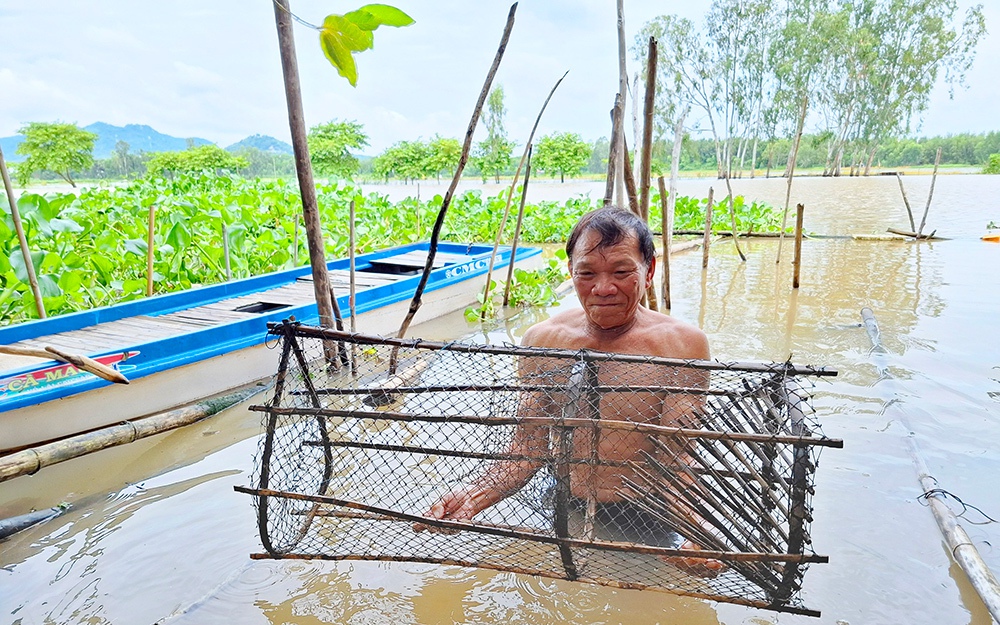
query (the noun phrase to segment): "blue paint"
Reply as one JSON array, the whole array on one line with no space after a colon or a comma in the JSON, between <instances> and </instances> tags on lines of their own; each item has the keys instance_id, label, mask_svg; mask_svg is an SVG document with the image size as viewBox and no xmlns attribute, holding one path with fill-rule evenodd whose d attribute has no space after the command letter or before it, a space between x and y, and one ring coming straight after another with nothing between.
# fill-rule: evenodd
<instances>
[{"instance_id":1,"label":"blue paint","mask_svg":"<svg viewBox=\"0 0 1000 625\"><path fill-rule=\"evenodd\" d=\"M253 318L225 323L161 340L116 346L110 353L132 350L141 352L122 369L131 380L264 343L267 337L267 323L293 317L307 324L318 323L317 305L311 304L287 307L259 314ZM271 289L312 274L309 266L120 304L16 325L0 329L0 344L9 344L141 315L157 316ZM485 274L493 246L439 243L438 254L462 254L474 257L466 263L446 265L432 271L425 289L427 293ZM100 388L111 383L93 376L86 376L75 382L40 389L36 392L27 391L0 400L0 412L53 400ZM357 293L355 306L358 314L410 299L420 278L419 274ZM356 259L356 268L368 267L375 261L413 251L427 251L428 243L422 242L360 255ZM510 257L510 247L503 247L498 251L495 267L505 267ZM541 254L539 248L518 248L517 261ZM329 270L349 270L349 258L328 262ZM44 364L3 373L5 377L37 370L50 365ZM346 318L349 303L346 293L336 299ZM86 354L94 358L104 354Z\"/></svg>"}]
</instances>

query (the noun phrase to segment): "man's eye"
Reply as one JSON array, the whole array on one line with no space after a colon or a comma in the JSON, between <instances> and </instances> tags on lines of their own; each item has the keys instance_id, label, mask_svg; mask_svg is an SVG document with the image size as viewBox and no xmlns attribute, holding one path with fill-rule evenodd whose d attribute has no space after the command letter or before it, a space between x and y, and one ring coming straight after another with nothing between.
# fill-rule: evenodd
<instances>
[{"instance_id":1,"label":"man's eye","mask_svg":"<svg viewBox=\"0 0 1000 625\"><path fill-rule=\"evenodd\" d=\"M615 275L615 277L619 279L623 279L628 277L634 272L630 271L616 271L614 275Z\"/></svg>"}]
</instances>

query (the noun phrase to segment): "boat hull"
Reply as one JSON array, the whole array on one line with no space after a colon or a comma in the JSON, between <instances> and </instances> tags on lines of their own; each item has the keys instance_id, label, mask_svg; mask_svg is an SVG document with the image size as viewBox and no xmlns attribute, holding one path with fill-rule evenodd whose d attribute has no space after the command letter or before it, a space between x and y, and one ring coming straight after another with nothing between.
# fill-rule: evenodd
<instances>
[{"instance_id":1,"label":"boat hull","mask_svg":"<svg viewBox=\"0 0 1000 625\"><path fill-rule=\"evenodd\" d=\"M252 320L238 320L160 340L123 344L114 353L105 356L130 379L129 385L115 385L52 362L27 371L0 373L0 379L21 381L1 388L0 404L0 454L161 412L245 385L266 380L274 376L278 356L266 339L266 323L293 316L300 321L316 323L315 301L304 305L286 307L255 316ZM489 254L477 255L467 262L450 263L434 271L413 324L421 323L474 304L485 282ZM396 333L407 311L417 276L407 276L366 298L357 308L356 325L358 332L388 335ZM538 249L518 256L517 267L532 267L542 263ZM337 289L338 301L345 317L349 311L346 290ZM76 379L56 379L45 389L45 371L52 378L54 372ZM43 344L48 336L39 333L30 339ZM506 267L509 255L498 258L497 267ZM17 336L5 329L0 330L0 343L4 333ZM260 292L244 294L251 299ZM23 381L35 377L35 384ZM339 268L336 262L329 265L335 270ZM263 295L255 299L271 301Z\"/></svg>"}]
</instances>

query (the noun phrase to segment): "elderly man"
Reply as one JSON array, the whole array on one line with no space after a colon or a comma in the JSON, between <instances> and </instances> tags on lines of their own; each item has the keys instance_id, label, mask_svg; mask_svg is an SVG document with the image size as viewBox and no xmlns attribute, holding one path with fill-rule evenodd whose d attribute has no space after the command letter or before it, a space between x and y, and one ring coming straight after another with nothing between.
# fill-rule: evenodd
<instances>
[{"instance_id":1,"label":"elderly man","mask_svg":"<svg viewBox=\"0 0 1000 625\"><path fill-rule=\"evenodd\" d=\"M654 278L655 254L651 232L644 222L629 211L608 207L584 215L571 231L566 246L571 277L582 308L565 311L531 327L522 338L523 346L577 350L586 349L616 353L688 359L709 359L708 337L699 328L642 306L640 301ZM570 491L577 501L591 500L612 508L620 503L623 481L630 474L622 462L638 458L642 451L650 451L651 445L643 435L629 432L604 432L598 445L598 456L616 466L574 465L570 475ZM510 460L495 463L471 484L446 494L431 507L427 515L436 519L467 520L522 488L540 467L540 462ZM633 421L684 426L701 401L695 397L678 397L652 402L639 396L603 397L599 413ZM539 457L545 454L549 443L549 428L521 426L515 433L511 448L512 456ZM690 562L671 560L688 568L700 567L710 574L721 570L721 562L696 560ZM525 358L520 374L527 377L545 372ZM574 456L585 457L592 452L586 441L574 441ZM537 404L521 409L526 414L551 411L554 406ZM697 386L704 384L704 379L675 379L671 382ZM694 377L695 373L681 371L680 375ZM669 382L644 379L643 383ZM697 548L688 541L683 547ZM642 372L633 366L632 373Z\"/></svg>"}]
</instances>

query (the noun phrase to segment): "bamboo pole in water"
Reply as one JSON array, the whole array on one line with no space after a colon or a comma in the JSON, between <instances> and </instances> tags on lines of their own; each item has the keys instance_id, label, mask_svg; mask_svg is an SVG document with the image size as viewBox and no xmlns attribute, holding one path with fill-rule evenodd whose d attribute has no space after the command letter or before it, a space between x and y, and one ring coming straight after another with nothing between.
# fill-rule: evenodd
<instances>
[{"instance_id":1,"label":"bamboo pole in water","mask_svg":"<svg viewBox=\"0 0 1000 625\"><path fill-rule=\"evenodd\" d=\"M616 193L616 203L620 206L624 205L625 181L626 172L625 165L628 153L625 145L624 116L625 99L627 95L628 85L626 66L626 51L624 21L624 0L617 0L617 33L619 76L619 92L621 96L621 112L619 116L616 131L620 139L615 157Z\"/></svg>"},{"instance_id":2,"label":"bamboo pole in water","mask_svg":"<svg viewBox=\"0 0 1000 625\"><path fill-rule=\"evenodd\" d=\"M942 147L937 149L931 184L925 209L921 221L917 230L917 238L921 237L923 229L925 225L934 192L935 184L942 152Z\"/></svg>"},{"instance_id":3,"label":"bamboo pole in water","mask_svg":"<svg viewBox=\"0 0 1000 625\"><path fill-rule=\"evenodd\" d=\"M604 207L612 205L614 196L616 176L616 156L618 152L618 145L622 138L618 130L623 116L624 103L624 99L621 93L616 95L614 105L611 111L612 127L611 138L609 148L609 153L605 193L602 205Z\"/></svg>"},{"instance_id":4,"label":"bamboo pole in water","mask_svg":"<svg viewBox=\"0 0 1000 625\"><path fill-rule=\"evenodd\" d=\"M705 223L703 238L703 250L702 269L707 268L708 264L712 229L712 217L714 198L714 189L710 187L707 200Z\"/></svg>"},{"instance_id":5,"label":"bamboo pole in water","mask_svg":"<svg viewBox=\"0 0 1000 625\"><path fill-rule=\"evenodd\" d=\"M911 231L916 232L916 227L913 215L909 201L899 172L896 172L895 176L899 186L900 190L909 219L909 222L911 227Z\"/></svg>"},{"instance_id":6,"label":"bamboo pole in water","mask_svg":"<svg viewBox=\"0 0 1000 625\"><path fill-rule=\"evenodd\" d=\"M966 575L970 582L996 622L1000 624L1000 583L982 558L968 534L959 523L956 515L946 504L944 500L945 493L930 472L920 452L911 427L905 413L900 411L899 416L901 422L908 432L904 440L916 469L918 481L924 491L922 496L926 499L953 558ZM873 352L887 353L881 342L879 327L871 309L866 307L861 312L863 324L873 345Z\"/></svg>"},{"instance_id":7,"label":"bamboo pole in water","mask_svg":"<svg viewBox=\"0 0 1000 625\"><path fill-rule=\"evenodd\" d=\"M0 149L0 171L10 207L12 220L14 224L26 270L39 319L47 318L42 297L25 235L12 185L3 155Z\"/></svg>"},{"instance_id":8,"label":"bamboo pole in water","mask_svg":"<svg viewBox=\"0 0 1000 625\"><path fill-rule=\"evenodd\" d=\"M483 303L487 302L490 294L493 270L501 238L509 215L512 198L522 170L529 156L534 135L546 108L554 93L568 73L568 69L551 89L540 110L527 140L525 148L514 175L507 197L504 212L496 234L494 244L489 261L483 298ZM515 260L512 252L509 262L509 267L513 266ZM485 319L486 307L484 306L481 312L481 319Z\"/></svg>"},{"instance_id":9,"label":"bamboo pole in water","mask_svg":"<svg viewBox=\"0 0 1000 625\"><path fill-rule=\"evenodd\" d=\"M228 229L226 225L222 223L222 237L224 260L224 264L227 281L231 281L232 277L230 253L230 249L228 237Z\"/></svg>"},{"instance_id":10,"label":"bamboo pole in water","mask_svg":"<svg viewBox=\"0 0 1000 625\"><path fill-rule=\"evenodd\" d=\"M509 298L514 266L514 260L516 257L525 209L526 199L530 177L532 152L532 146L529 144L524 180L516 223L512 241L511 254L511 261L508 266L502 305L506 307L509 305Z\"/></svg>"},{"instance_id":11,"label":"bamboo pole in water","mask_svg":"<svg viewBox=\"0 0 1000 625\"><path fill-rule=\"evenodd\" d=\"M397 334L400 338L404 336L421 304L421 298L431 273L441 231L447 211L469 156L473 135L485 101L505 51L513 26L517 3L515 2L510 8L506 24L493 63L488 72L468 126L460 158L452 181L446 193L432 229L426 263L419 282L416 287L407 313ZM396 362L394 350L389 368L394 372Z\"/></svg>"},{"instance_id":12,"label":"bamboo pole in water","mask_svg":"<svg viewBox=\"0 0 1000 625\"><path fill-rule=\"evenodd\" d=\"M148 214L147 235L146 274L147 272L146 297L152 296L154 279L153 273L155 224L155 204L149 206Z\"/></svg>"},{"instance_id":13,"label":"bamboo pole in water","mask_svg":"<svg viewBox=\"0 0 1000 625\"><path fill-rule=\"evenodd\" d=\"M661 220L661 229L663 253L663 260L661 270L661 284L663 309L668 312L671 308L670 277L670 268L669 257L671 253L670 221L668 208L667 193L663 177L659 175L658 180L658 187L660 195L661 211L662 215Z\"/></svg>"},{"instance_id":14,"label":"bamboo pole in water","mask_svg":"<svg viewBox=\"0 0 1000 625\"><path fill-rule=\"evenodd\" d=\"M118 446L193 423L218 413L247 399L266 388L261 386L203 400L198 403L109 427L20 451L0 458L0 482L24 475L33 474L45 467L111 447Z\"/></svg>"},{"instance_id":15,"label":"bamboo pole in water","mask_svg":"<svg viewBox=\"0 0 1000 625\"><path fill-rule=\"evenodd\" d=\"M776 256L776 264L780 263L782 248L788 213L792 186L797 157L803 131L804 124L808 108L808 94L802 97L801 110L792 149L786 171L787 175L786 194L782 219L781 234L779 238L778 250ZM733 229L735 232L735 225Z\"/></svg>"},{"instance_id":16,"label":"bamboo pole in water","mask_svg":"<svg viewBox=\"0 0 1000 625\"><path fill-rule=\"evenodd\" d=\"M800 283L801 256L802 240L802 234L804 210L804 205L799 203L796 208L795 245L793 265L794 265L793 278L793 288L798 290Z\"/></svg>"}]
</instances>

